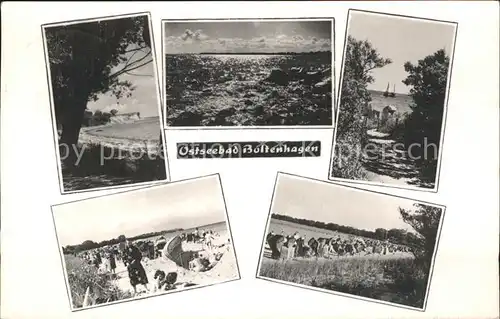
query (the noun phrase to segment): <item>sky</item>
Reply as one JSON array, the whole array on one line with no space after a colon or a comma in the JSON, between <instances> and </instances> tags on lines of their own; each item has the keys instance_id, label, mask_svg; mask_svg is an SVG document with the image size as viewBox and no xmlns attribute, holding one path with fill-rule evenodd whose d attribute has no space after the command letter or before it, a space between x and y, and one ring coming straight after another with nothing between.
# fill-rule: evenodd
<instances>
[{"instance_id":1,"label":"sky","mask_svg":"<svg viewBox=\"0 0 500 319\"><path fill-rule=\"evenodd\" d=\"M155 64L152 62L130 72L135 75L123 74L118 77L120 81L128 80L136 87L130 98L124 97L118 100L115 96L109 93L105 94L100 94L98 100L88 102L87 108L93 112L100 110L104 112L108 112L113 109L117 109L121 113L140 112L141 117L146 117L159 116L159 112L157 88L158 83L154 73ZM135 54L130 61L135 61L144 57L143 63L150 60L152 56L149 49L144 49ZM126 63L123 63L112 69L112 73L122 69ZM137 45L131 45L130 48L137 48ZM132 56L131 52L128 56Z\"/></svg>"},{"instance_id":2,"label":"sky","mask_svg":"<svg viewBox=\"0 0 500 319\"><path fill-rule=\"evenodd\" d=\"M410 88L400 82L406 78L408 73L404 69L404 63L409 61L415 64L420 60L440 49L444 49L448 56L451 56L455 33L455 24L445 23L407 18L403 18L379 14L354 12L351 11L348 27L348 34L359 40L366 40L370 41L382 57L392 59L393 63L387 65L382 68L373 70L374 83L368 85L368 89L373 90L385 91L389 81L391 93L395 86L396 93L407 94Z\"/></svg>"},{"instance_id":3,"label":"sky","mask_svg":"<svg viewBox=\"0 0 500 319\"><path fill-rule=\"evenodd\" d=\"M186 229L226 221L225 208L218 176L210 176L190 181L178 182L146 189L107 196L54 206L53 211L60 246L80 244L87 239L98 242L115 238L122 234L129 237L146 233L178 228Z\"/></svg>"},{"instance_id":4,"label":"sky","mask_svg":"<svg viewBox=\"0 0 500 319\"><path fill-rule=\"evenodd\" d=\"M165 52L169 54L210 52L217 53L266 53L289 52L331 51L332 21L267 21L257 20L252 21L182 22L168 22L164 24Z\"/></svg>"},{"instance_id":5,"label":"sky","mask_svg":"<svg viewBox=\"0 0 500 319\"><path fill-rule=\"evenodd\" d=\"M378 228L393 229L391 228L404 229L410 232L416 232L401 219L398 207L411 210L415 201L406 199L373 193L354 190L349 188L312 180L284 175L280 175L278 182L272 209L273 213L311 220L342 225L372 231Z\"/></svg>"}]
</instances>

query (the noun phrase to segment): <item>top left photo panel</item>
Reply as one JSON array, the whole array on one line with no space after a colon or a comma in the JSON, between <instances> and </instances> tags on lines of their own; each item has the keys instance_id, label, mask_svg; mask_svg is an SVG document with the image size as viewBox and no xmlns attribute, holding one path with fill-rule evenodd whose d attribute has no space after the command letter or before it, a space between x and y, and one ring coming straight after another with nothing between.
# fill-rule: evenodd
<instances>
[{"instance_id":1,"label":"top left photo panel","mask_svg":"<svg viewBox=\"0 0 500 319\"><path fill-rule=\"evenodd\" d=\"M60 186L62 194L170 181L163 123L159 81L150 13L133 14L47 24L42 25L42 29L56 154Z\"/></svg>"}]
</instances>

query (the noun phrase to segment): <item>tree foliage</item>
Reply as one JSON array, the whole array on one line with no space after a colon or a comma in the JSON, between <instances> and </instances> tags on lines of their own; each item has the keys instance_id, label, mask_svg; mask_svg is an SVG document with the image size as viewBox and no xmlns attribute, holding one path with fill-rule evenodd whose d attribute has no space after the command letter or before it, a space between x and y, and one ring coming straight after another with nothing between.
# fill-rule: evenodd
<instances>
[{"instance_id":1,"label":"tree foliage","mask_svg":"<svg viewBox=\"0 0 500 319\"><path fill-rule=\"evenodd\" d=\"M346 50L344 60L344 71L341 90L340 113L337 123L336 136L336 145L335 152L336 158L334 162L333 175L337 177L357 179L363 177L360 154L362 148L366 142L366 123L363 118L368 104L371 100L370 94L367 88L368 84L374 81L371 71L393 62L389 59L383 58L368 40L360 41L349 35L347 42Z\"/></svg>"},{"instance_id":2,"label":"tree foliage","mask_svg":"<svg viewBox=\"0 0 500 319\"><path fill-rule=\"evenodd\" d=\"M382 228L377 228L375 231L375 235L377 238L378 239L383 240L387 239L388 233L388 231L386 229Z\"/></svg>"},{"instance_id":3,"label":"tree foliage","mask_svg":"<svg viewBox=\"0 0 500 319\"><path fill-rule=\"evenodd\" d=\"M424 260L428 267L432 258L437 238L437 235L442 214L442 208L431 206L419 203L414 204L415 210L410 210L399 208L399 212L404 222L411 226L421 237L423 240L424 255L420 257Z\"/></svg>"},{"instance_id":4,"label":"tree foliage","mask_svg":"<svg viewBox=\"0 0 500 319\"><path fill-rule=\"evenodd\" d=\"M349 35L344 60L344 71L341 96L341 113L339 120L337 132L342 134L353 133L361 134L364 128L362 120L365 108L371 99L370 94L367 89L367 85L374 81L371 71L377 68L381 68L393 62L389 59L381 57L378 52L369 41L359 41Z\"/></svg>"},{"instance_id":5,"label":"tree foliage","mask_svg":"<svg viewBox=\"0 0 500 319\"><path fill-rule=\"evenodd\" d=\"M407 78L402 82L406 85L411 86L410 92L413 102L411 106L412 112L405 121L403 130L400 134L399 139L403 141L405 145L417 144L422 147L412 148L412 156L418 157L416 162L420 165L422 176L425 180L429 180L434 183L436 173L438 152L440 143L441 132L445 101L449 64L450 61L444 50L439 50L433 54L428 56L421 60L415 65L407 61L404 66L405 70L408 74ZM436 149L430 147L425 152L425 145L436 144Z\"/></svg>"},{"instance_id":6,"label":"tree foliage","mask_svg":"<svg viewBox=\"0 0 500 319\"><path fill-rule=\"evenodd\" d=\"M148 16L137 16L124 18L50 27L46 28L45 32L54 101L54 106L57 123L62 125L61 143L76 144L83 119L84 112L89 101L96 100L100 94L111 93L118 98L131 95L134 87L130 81L121 80L120 76L152 62L148 20Z\"/></svg>"}]
</instances>

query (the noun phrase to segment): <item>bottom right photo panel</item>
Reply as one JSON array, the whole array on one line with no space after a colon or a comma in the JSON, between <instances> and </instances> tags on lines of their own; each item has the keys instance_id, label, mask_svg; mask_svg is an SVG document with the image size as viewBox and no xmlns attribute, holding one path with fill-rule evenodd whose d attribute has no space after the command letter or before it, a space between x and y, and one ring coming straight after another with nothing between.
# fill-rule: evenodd
<instances>
[{"instance_id":1,"label":"bottom right photo panel","mask_svg":"<svg viewBox=\"0 0 500 319\"><path fill-rule=\"evenodd\" d=\"M417 310L425 311L439 237L446 206L361 189L279 172L277 176L257 271L257 278L314 290Z\"/></svg>"}]
</instances>

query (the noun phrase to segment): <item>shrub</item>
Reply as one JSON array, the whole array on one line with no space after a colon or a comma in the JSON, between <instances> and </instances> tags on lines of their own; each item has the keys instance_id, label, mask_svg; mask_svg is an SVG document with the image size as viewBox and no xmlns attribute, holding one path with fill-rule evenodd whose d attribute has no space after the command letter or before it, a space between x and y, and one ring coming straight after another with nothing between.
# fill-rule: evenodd
<instances>
[{"instance_id":1,"label":"shrub","mask_svg":"<svg viewBox=\"0 0 500 319\"><path fill-rule=\"evenodd\" d=\"M345 65L342 84L340 105L336 131L337 131L335 155L332 172L334 177L338 177L352 179L363 179L366 173L362 166L362 157L359 153L367 142L367 133L368 125L365 116L369 108L369 104L371 97L366 85L374 81L370 71L376 68L380 68L392 62L391 60L382 58L369 41L359 41L349 35L345 55Z\"/></svg>"},{"instance_id":2,"label":"shrub","mask_svg":"<svg viewBox=\"0 0 500 319\"><path fill-rule=\"evenodd\" d=\"M362 163L362 155L361 140L359 136L347 135L345 135L337 138L336 140L333 161L332 176L357 180L366 178L366 172L363 168Z\"/></svg>"},{"instance_id":3,"label":"shrub","mask_svg":"<svg viewBox=\"0 0 500 319\"><path fill-rule=\"evenodd\" d=\"M416 65L409 62L405 63L404 68L408 74L407 78L402 82L406 85L411 86L410 95L413 97L412 112L405 121L405 125L404 134L400 134L401 141L408 145L415 143L423 145L425 139L427 144L434 143L439 150L446 91L448 77L449 59L444 50L441 49L419 61ZM421 178L434 184L437 170L437 153L431 158L426 158L425 154L424 147L420 147L420 152L417 156L416 164L419 165Z\"/></svg>"},{"instance_id":4,"label":"shrub","mask_svg":"<svg viewBox=\"0 0 500 319\"><path fill-rule=\"evenodd\" d=\"M69 255L65 255L66 270L71 294L72 303L74 308L79 308L83 306L85 295L87 288L90 288L89 300L91 305L125 299L131 297L130 293L122 291L111 282L106 277L99 274L94 266L89 264L83 259Z\"/></svg>"}]
</instances>

